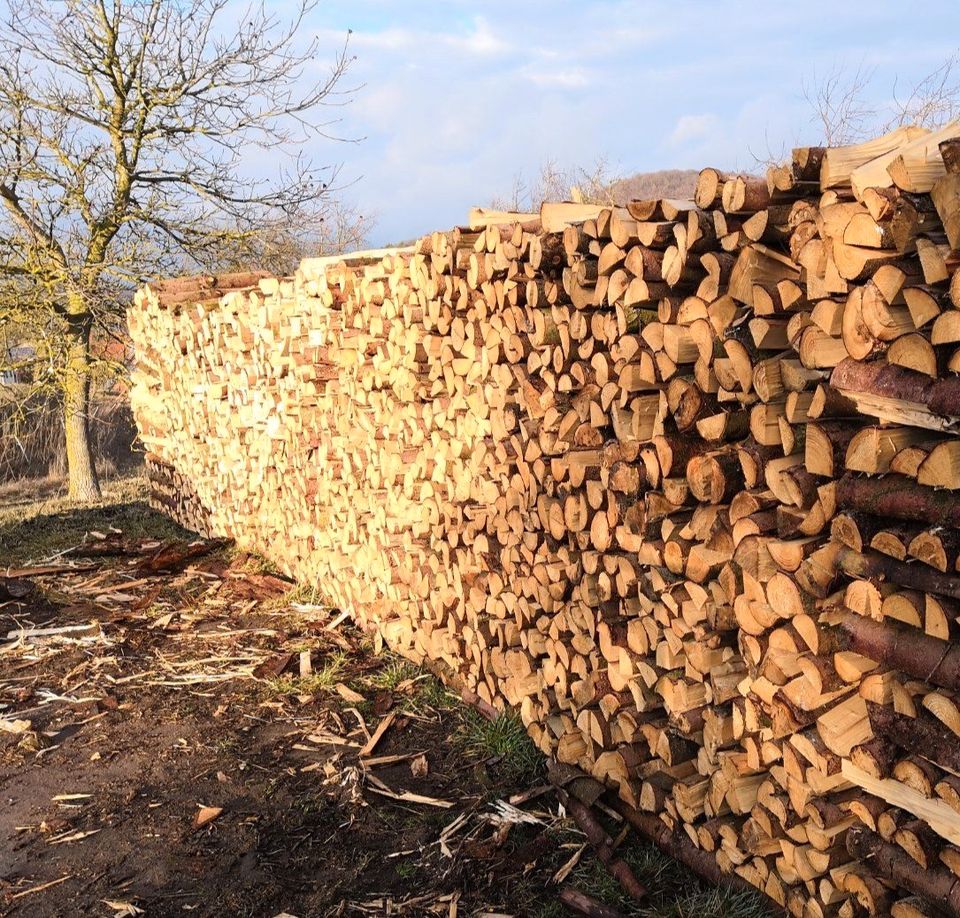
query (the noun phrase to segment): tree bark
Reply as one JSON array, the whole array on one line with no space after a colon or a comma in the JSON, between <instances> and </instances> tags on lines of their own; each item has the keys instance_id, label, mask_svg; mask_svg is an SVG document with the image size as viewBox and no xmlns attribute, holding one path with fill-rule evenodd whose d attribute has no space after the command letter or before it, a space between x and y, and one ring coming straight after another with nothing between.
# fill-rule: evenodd
<instances>
[{"instance_id":1,"label":"tree bark","mask_svg":"<svg viewBox=\"0 0 960 918\"><path fill-rule=\"evenodd\" d=\"M736 874L723 874L713 853L695 847L683 830L671 831L661 819L652 813L640 812L617 798L611 801L612 807L624 817L638 832L668 855L684 864L695 873L714 885L722 885L741 890L751 890L755 889Z\"/></svg>"},{"instance_id":2,"label":"tree bark","mask_svg":"<svg viewBox=\"0 0 960 918\"><path fill-rule=\"evenodd\" d=\"M850 576L872 580L888 580L910 589L916 589L947 596L960 600L960 576L950 576L922 563L906 563L871 549L859 553L839 545L836 556L838 569Z\"/></svg>"},{"instance_id":3,"label":"tree bark","mask_svg":"<svg viewBox=\"0 0 960 918\"><path fill-rule=\"evenodd\" d=\"M581 891L571 886L564 886L558 894L559 901L569 909L589 918L626 918L622 912L612 907L599 902Z\"/></svg>"},{"instance_id":4,"label":"tree bark","mask_svg":"<svg viewBox=\"0 0 960 918\"><path fill-rule=\"evenodd\" d=\"M595 851L599 859L628 895L636 901L642 900L648 891L639 882L631 869L615 852L614 841L593 815L591 808L569 794L562 788L557 788L557 793L564 805L574 818Z\"/></svg>"},{"instance_id":5,"label":"tree bark","mask_svg":"<svg viewBox=\"0 0 960 918\"><path fill-rule=\"evenodd\" d=\"M15 601L25 598L35 591L35 584L30 580L13 577L8 577L0 576L0 602Z\"/></svg>"},{"instance_id":6,"label":"tree bark","mask_svg":"<svg viewBox=\"0 0 960 918\"><path fill-rule=\"evenodd\" d=\"M837 389L863 393L925 405L932 413L947 417L960 417L960 378L952 376L934 380L924 374L911 369L879 361L865 363L846 358L833 370L830 380L831 386Z\"/></svg>"},{"instance_id":7,"label":"tree bark","mask_svg":"<svg viewBox=\"0 0 960 918\"><path fill-rule=\"evenodd\" d=\"M91 446L89 421L91 384L90 349L91 320L88 312L68 315L67 346L65 373L63 383L65 440L69 483L68 498L77 501L90 501L100 499L101 493Z\"/></svg>"}]
</instances>

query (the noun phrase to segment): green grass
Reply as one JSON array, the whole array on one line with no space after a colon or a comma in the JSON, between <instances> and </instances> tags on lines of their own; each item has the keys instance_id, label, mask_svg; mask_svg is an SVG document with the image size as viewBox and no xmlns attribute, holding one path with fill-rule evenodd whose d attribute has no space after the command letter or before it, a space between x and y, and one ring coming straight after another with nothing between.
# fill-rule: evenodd
<instances>
[{"instance_id":1,"label":"green grass","mask_svg":"<svg viewBox=\"0 0 960 918\"><path fill-rule=\"evenodd\" d=\"M106 531L113 527L121 530L128 538L189 539L197 537L147 506L147 484L142 472L114 478L103 483L103 499L95 503L79 505L58 494L31 496L29 483L24 483L15 501L0 506L0 556L6 564L20 565L41 560L79 544L90 530Z\"/></svg>"},{"instance_id":2,"label":"green grass","mask_svg":"<svg viewBox=\"0 0 960 918\"><path fill-rule=\"evenodd\" d=\"M318 587L314 587L304 584L296 584L286 592L261 604L262 611L277 612L290 609L294 604L298 604L322 607L327 608L328 604ZM269 562L257 556L253 556L241 570L248 570L252 573L268 573L276 575L280 572ZM249 567L250 563L254 565L257 569Z\"/></svg>"},{"instance_id":3,"label":"green grass","mask_svg":"<svg viewBox=\"0 0 960 918\"><path fill-rule=\"evenodd\" d=\"M466 709L455 739L467 754L482 760L494 758L498 759L496 766L498 772L511 781L533 781L544 771L545 762L543 754L534 746L518 716L511 712L501 714L494 720L488 720L472 709Z\"/></svg>"},{"instance_id":4,"label":"green grass","mask_svg":"<svg viewBox=\"0 0 960 918\"><path fill-rule=\"evenodd\" d=\"M581 861L565 882L601 902L635 918L772 918L773 912L768 901L758 892L742 891L710 886L699 879L684 865L667 856L654 846L631 836L618 850L619 855L630 865L638 880L648 888L648 897L640 904L630 899L588 848ZM518 896L524 912L532 918L565 918L569 913L552 895L546 895L538 880L523 884ZM572 851L567 848L559 852L558 867ZM582 841L582 836L570 835L567 840Z\"/></svg>"},{"instance_id":5,"label":"green grass","mask_svg":"<svg viewBox=\"0 0 960 918\"><path fill-rule=\"evenodd\" d=\"M347 655L341 651L327 658L322 667L305 676L283 676L269 681L270 688L276 693L282 695L313 695L332 690L338 682L342 681L342 675L348 661Z\"/></svg>"},{"instance_id":6,"label":"green grass","mask_svg":"<svg viewBox=\"0 0 960 918\"><path fill-rule=\"evenodd\" d=\"M772 918L770 903L759 892L734 890L726 887L714 887L702 881L684 865L665 854L653 845L630 836L618 852L633 870L637 878L648 890L648 897L641 903L634 902L623 891L617 882L588 849L566 882L606 904L620 909L624 914L641 918ZM545 903L540 911L531 912L539 918L559 918L566 913L558 902Z\"/></svg>"},{"instance_id":7,"label":"green grass","mask_svg":"<svg viewBox=\"0 0 960 918\"><path fill-rule=\"evenodd\" d=\"M282 572L272 561L257 553L234 545L227 550L226 557L234 569L243 573L261 575L277 575L282 576ZM242 562L238 562L242 557Z\"/></svg>"},{"instance_id":8,"label":"green grass","mask_svg":"<svg viewBox=\"0 0 960 918\"><path fill-rule=\"evenodd\" d=\"M383 666L370 676L367 680L372 687L382 690L395 691L400 684L411 679L415 679L422 674L421 668L402 657L392 655L385 655L385 661Z\"/></svg>"},{"instance_id":9,"label":"green grass","mask_svg":"<svg viewBox=\"0 0 960 918\"><path fill-rule=\"evenodd\" d=\"M410 700L414 710L429 710L443 712L448 712L463 705L461 699L433 675L429 675L418 683L416 692Z\"/></svg>"},{"instance_id":10,"label":"green grass","mask_svg":"<svg viewBox=\"0 0 960 918\"><path fill-rule=\"evenodd\" d=\"M397 655L384 653L382 666L364 680L366 685L378 691L395 692L403 686L403 692L397 701L405 712L427 717L440 713L449 711L460 706L460 699L431 673L409 660ZM403 684L413 682L408 687Z\"/></svg>"}]
</instances>

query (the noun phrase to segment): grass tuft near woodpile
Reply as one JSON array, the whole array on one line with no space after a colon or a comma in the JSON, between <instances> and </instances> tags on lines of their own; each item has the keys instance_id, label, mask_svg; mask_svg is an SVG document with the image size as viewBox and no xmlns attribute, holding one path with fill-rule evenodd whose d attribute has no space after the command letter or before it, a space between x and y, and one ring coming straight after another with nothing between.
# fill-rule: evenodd
<instances>
[{"instance_id":1,"label":"grass tuft near woodpile","mask_svg":"<svg viewBox=\"0 0 960 918\"><path fill-rule=\"evenodd\" d=\"M503 713L494 720L488 720L470 708L463 713L462 722L457 736L465 751L475 757L496 760L501 768L516 780L535 780L544 774L544 756L533 744L518 716L512 712Z\"/></svg>"}]
</instances>

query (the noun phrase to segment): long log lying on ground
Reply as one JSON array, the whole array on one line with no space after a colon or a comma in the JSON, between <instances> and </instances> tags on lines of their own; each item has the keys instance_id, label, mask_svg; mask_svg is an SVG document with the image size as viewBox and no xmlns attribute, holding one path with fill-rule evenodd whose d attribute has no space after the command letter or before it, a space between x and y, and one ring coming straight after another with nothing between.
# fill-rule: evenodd
<instances>
[{"instance_id":1,"label":"long log lying on ground","mask_svg":"<svg viewBox=\"0 0 960 918\"><path fill-rule=\"evenodd\" d=\"M563 804L573 817L595 851L598 858L630 897L639 902L646 897L647 890L637 879L633 872L623 859L616 855L613 840L596 820L589 808L576 798L566 793L562 788L558 788L558 793Z\"/></svg>"},{"instance_id":2,"label":"long log lying on ground","mask_svg":"<svg viewBox=\"0 0 960 918\"><path fill-rule=\"evenodd\" d=\"M642 812L619 799L613 799L611 805L643 838L657 846L660 850L684 864L698 876L714 885L723 885L743 891L750 890L750 885L734 874L723 874L716 861L708 852L698 849L684 833L670 830L668 825L652 814ZM595 786L589 796L599 796L603 788L592 778L567 767L558 771L551 771L550 779L571 800L586 808L586 804L578 799L573 790L567 794L563 786L574 781L582 792L584 783Z\"/></svg>"}]
</instances>

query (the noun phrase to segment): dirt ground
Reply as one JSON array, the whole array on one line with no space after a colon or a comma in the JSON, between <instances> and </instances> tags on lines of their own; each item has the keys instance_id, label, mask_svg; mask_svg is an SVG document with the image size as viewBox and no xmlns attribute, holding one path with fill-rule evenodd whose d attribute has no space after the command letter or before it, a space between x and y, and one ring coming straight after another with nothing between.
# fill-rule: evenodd
<instances>
[{"instance_id":1,"label":"dirt ground","mask_svg":"<svg viewBox=\"0 0 960 918\"><path fill-rule=\"evenodd\" d=\"M765 915L760 898L705 889L680 866L633 840L621 850L651 894L643 904L629 903L595 860L544 779L543 763L514 718L486 721L461 705L434 677L389 654L375 655L369 641L316 595L276 577L265 563L225 546L191 559L177 558L191 537L145 507L136 483L122 482L102 506L76 510L54 500L0 509L0 574L46 565L50 573L31 573L32 593L0 605L0 916L234 916L423 915L556 916L568 914L556 899L559 886L568 883L628 915Z\"/></svg>"}]
</instances>

